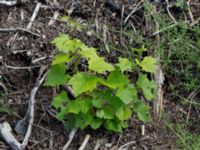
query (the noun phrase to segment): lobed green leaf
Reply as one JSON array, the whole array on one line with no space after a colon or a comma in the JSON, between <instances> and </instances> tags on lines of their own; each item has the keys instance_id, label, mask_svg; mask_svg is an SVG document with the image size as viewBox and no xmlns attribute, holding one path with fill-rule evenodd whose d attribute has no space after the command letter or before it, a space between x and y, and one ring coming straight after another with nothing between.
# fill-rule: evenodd
<instances>
[{"instance_id":1,"label":"lobed green leaf","mask_svg":"<svg viewBox=\"0 0 200 150\"><path fill-rule=\"evenodd\" d=\"M133 110L137 113L137 117L140 119L138 120L145 121L143 122L149 121L150 118L149 109L147 105L141 102L137 103L136 103L134 107L135 110Z\"/></svg>"},{"instance_id":2,"label":"lobed green leaf","mask_svg":"<svg viewBox=\"0 0 200 150\"><path fill-rule=\"evenodd\" d=\"M142 89L144 95L147 100L152 100L156 95L157 84L156 83L154 80L150 81L147 77L147 75L145 75L141 74L140 76L139 74L139 77L136 83L137 83L137 86L141 89Z\"/></svg>"},{"instance_id":3,"label":"lobed green leaf","mask_svg":"<svg viewBox=\"0 0 200 150\"><path fill-rule=\"evenodd\" d=\"M114 88L115 89L126 85L130 82L128 78L122 73L118 70L115 70L111 72L108 77L105 83L104 84L109 87L112 88Z\"/></svg>"},{"instance_id":4,"label":"lobed green leaf","mask_svg":"<svg viewBox=\"0 0 200 150\"><path fill-rule=\"evenodd\" d=\"M61 63L61 64L52 65L45 80L45 84L43 85L52 86L57 86L65 84L68 79L68 75L66 75L66 68L65 63Z\"/></svg>"},{"instance_id":5,"label":"lobed green leaf","mask_svg":"<svg viewBox=\"0 0 200 150\"><path fill-rule=\"evenodd\" d=\"M59 51L67 53L71 52L75 52L79 49L80 49L82 45L84 45L84 43L83 43L79 40L77 39L73 39L73 40L69 38L69 36L65 34L60 34L59 36L54 39L51 43L54 44Z\"/></svg>"},{"instance_id":6,"label":"lobed green leaf","mask_svg":"<svg viewBox=\"0 0 200 150\"><path fill-rule=\"evenodd\" d=\"M84 72L80 72L76 74L69 80L68 84L69 83L71 86L72 84L73 91L75 96L78 96L84 92L91 91L96 88L96 85L98 81L98 78L97 77L93 75L89 75L89 74Z\"/></svg>"},{"instance_id":7,"label":"lobed green leaf","mask_svg":"<svg viewBox=\"0 0 200 150\"><path fill-rule=\"evenodd\" d=\"M135 87L133 85L129 84L128 83L127 87L123 88L125 87L121 87L117 89L116 96L117 96L126 104L128 104L133 101L137 99L137 91Z\"/></svg>"},{"instance_id":8,"label":"lobed green leaf","mask_svg":"<svg viewBox=\"0 0 200 150\"><path fill-rule=\"evenodd\" d=\"M60 54L56 56L55 57L52 63L52 65L54 65L62 63L71 62L71 61L73 58L74 57L70 57L69 53L67 54Z\"/></svg>"},{"instance_id":9,"label":"lobed green leaf","mask_svg":"<svg viewBox=\"0 0 200 150\"><path fill-rule=\"evenodd\" d=\"M64 106L65 104L69 102L69 99L67 93L68 92L62 91L60 94L55 97L54 98L52 101L51 105L57 109Z\"/></svg>"},{"instance_id":10,"label":"lobed green leaf","mask_svg":"<svg viewBox=\"0 0 200 150\"><path fill-rule=\"evenodd\" d=\"M154 73L156 68L156 59L150 56L148 56L144 57L144 59L138 64L142 67L142 71L143 70L150 73Z\"/></svg>"},{"instance_id":11,"label":"lobed green leaf","mask_svg":"<svg viewBox=\"0 0 200 150\"><path fill-rule=\"evenodd\" d=\"M118 119L122 121L127 120L131 117L132 112L128 107L126 108L121 107L117 110L116 115L118 118Z\"/></svg>"},{"instance_id":12,"label":"lobed green leaf","mask_svg":"<svg viewBox=\"0 0 200 150\"><path fill-rule=\"evenodd\" d=\"M134 65L129 59L125 58L121 58L120 56L119 61L119 63L115 65L119 67L122 72L127 71L129 71L133 69L134 67Z\"/></svg>"},{"instance_id":13,"label":"lobed green leaf","mask_svg":"<svg viewBox=\"0 0 200 150\"><path fill-rule=\"evenodd\" d=\"M82 100L76 99L78 100L75 100L68 102L67 108L66 112L69 113L79 114L80 112L85 113L87 113L90 109L92 105L91 104L91 100L89 99L80 99Z\"/></svg>"}]
</instances>

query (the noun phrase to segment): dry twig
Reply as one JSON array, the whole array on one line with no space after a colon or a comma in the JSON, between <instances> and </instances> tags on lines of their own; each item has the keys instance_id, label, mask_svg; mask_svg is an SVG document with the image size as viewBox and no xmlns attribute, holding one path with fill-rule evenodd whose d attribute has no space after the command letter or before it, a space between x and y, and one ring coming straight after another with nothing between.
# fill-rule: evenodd
<instances>
[{"instance_id":1,"label":"dry twig","mask_svg":"<svg viewBox=\"0 0 200 150\"><path fill-rule=\"evenodd\" d=\"M0 1L0 5L13 6L18 4L18 0L11 1L1 0Z\"/></svg>"},{"instance_id":2,"label":"dry twig","mask_svg":"<svg viewBox=\"0 0 200 150\"><path fill-rule=\"evenodd\" d=\"M84 149L86 146L91 136L88 134L87 134L84 139L83 143L82 144L79 148L78 150L84 150Z\"/></svg>"},{"instance_id":3,"label":"dry twig","mask_svg":"<svg viewBox=\"0 0 200 150\"><path fill-rule=\"evenodd\" d=\"M33 23L37 16L41 6L41 3L37 3L37 4L34 11L32 15L29 23L26 28L29 30L31 29Z\"/></svg>"},{"instance_id":4,"label":"dry twig","mask_svg":"<svg viewBox=\"0 0 200 150\"><path fill-rule=\"evenodd\" d=\"M0 32L18 32L19 31L28 33L33 35L36 36L40 37L40 35L29 30L22 28L0 28Z\"/></svg>"},{"instance_id":5,"label":"dry twig","mask_svg":"<svg viewBox=\"0 0 200 150\"><path fill-rule=\"evenodd\" d=\"M24 3L28 0L0 0L0 5L13 6Z\"/></svg>"},{"instance_id":6,"label":"dry twig","mask_svg":"<svg viewBox=\"0 0 200 150\"><path fill-rule=\"evenodd\" d=\"M144 136L145 134L145 125L141 125L141 135Z\"/></svg>"},{"instance_id":7,"label":"dry twig","mask_svg":"<svg viewBox=\"0 0 200 150\"><path fill-rule=\"evenodd\" d=\"M67 150L67 149L71 143L77 131L77 129L75 127L74 130L73 128L69 134L69 138L68 142L64 145L63 150Z\"/></svg>"},{"instance_id":8,"label":"dry twig","mask_svg":"<svg viewBox=\"0 0 200 150\"><path fill-rule=\"evenodd\" d=\"M2 123L4 124L0 124L0 135L6 142L10 147L12 150L22 150L21 144L18 142L11 132L12 130L10 126L7 122Z\"/></svg>"},{"instance_id":9,"label":"dry twig","mask_svg":"<svg viewBox=\"0 0 200 150\"><path fill-rule=\"evenodd\" d=\"M101 145L99 140L97 140L97 142L94 148L94 150L98 150L99 149Z\"/></svg>"},{"instance_id":10,"label":"dry twig","mask_svg":"<svg viewBox=\"0 0 200 150\"><path fill-rule=\"evenodd\" d=\"M25 131L26 133L26 134L23 141L21 145L23 149L25 148L29 140L32 130L32 128L34 120L34 115L35 101L35 97L38 90L40 86L43 82L47 74L47 71L41 78L41 76L46 68L45 66L41 71L36 83L35 87L32 89L29 101L28 109L26 114L24 118L18 122L15 128L16 131L23 134Z\"/></svg>"},{"instance_id":11,"label":"dry twig","mask_svg":"<svg viewBox=\"0 0 200 150\"><path fill-rule=\"evenodd\" d=\"M137 141L131 141L121 146L118 150L123 150L124 148L137 143L135 142Z\"/></svg>"},{"instance_id":12,"label":"dry twig","mask_svg":"<svg viewBox=\"0 0 200 150\"><path fill-rule=\"evenodd\" d=\"M187 114L186 122L185 127L187 127L189 120L192 107L192 102L197 94L199 93L195 91L193 91L188 97L188 98L190 101L189 108Z\"/></svg>"},{"instance_id":13,"label":"dry twig","mask_svg":"<svg viewBox=\"0 0 200 150\"><path fill-rule=\"evenodd\" d=\"M167 7L166 8L169 15L174 22L177 23L176 19L174 18L169 9L170 9L170 5L168 0L165 0L167 4Z\"/></svg>"},{"instance_id":14,"label":"dry twig","mask_svg":"<svg viewBox=\"0 0 200 150\"><path fill-rule=\"evenodd\" d=\"M28 109L26 115L23 119L19 121L16 127L17 130L22 129L27 123L29 119L29 121L28 128L26 132L26 134L22 143L22 144L19 143L12 134L10 125L6 122L5 122L2 124L0 124L0 135L8 144L13 150L21 150L25 149L26 146L29 140L32 130L32 128L34 120L34 112L35 96L40 86L43 82L47 74L47 72L41 77L42 72L43 73L46 68L46 66L41 72L39 76L35 87L32 89L30 98L29 103ZM41 78L40 80L40 76Z\"/></svg>"},{"instance_id":15,"label":"dry twig","mask_svg":"<svg viewBox=\"0 0 200 150\"><path fill-rule=\"evenodd\" d=\"M30 98L29 103L29 105L26 116L24 118L25 121L27 118L31 118L30 119L27 132L26 133L25 137L22 143L22 147L25 148L29 140L32 130L32 128L34 120L34 110L35 100L35 96L40 86L43 82L47 74L47 71L42 77L36 84L36 86L32 89ZM40 72L42 73L38 76L40 77L43 72L46 68L46 67Z\"/></svg>"},{"instance_id":16,"label":"dry twig","mask_svg":"<svg viewBox=\"0 0 200 150\"><path fill-rule=\"evenodd\" d=\"M57 20L58 16L59 16L59 12L58 11L54 11L56 12L54 13L53 18L51 18L48 24L50 26L54 24L55 20Z\"/></svg>"},{"instance_id":17,"label":"dry twig","mask_svg":"<svg viewBox=\"0 0 200 150\"><path fill-rule=\"evenodd\" d=\"M141 8L142 8L141 3L144 1L140 1L129 14L125 19L124 21L125 25L129 19L135 12Z\"/></svg>"},{"instance_id":18,"label":"dry twig","mask_svg":"<svg viewBox=\"0 0 200 150\"><path fill-rule=\"evenodd\" d=\"M157 83L157 97L155 98L153 104L154 102L154 115L156 119L160 119L161 115L161 113L163 106L163 88L162 90L164 82L164 77L161 66L159 65L157 65L156 68L155 78Z\"/></svg>"},{"instance_id":19,"label":"dry twig","mask_svg":"<svg viewBox=\"0 0 200 150\"><path fill-rule=\"evenodd\" d=\"M156 58L157 62L156 69L154 76L155 79L157 84L157 95L154 100L153 102L154 114L154 118L158 120L161 118L161 112L163 108L163 89L162 89L164 84L164 80L165 80L164 76L160 63L160 54L158 53L154 53L156 54ZM160 36L158 31L158 34L155 34L156 36L157 45L160 45ZM156 26L156 30L160 31L159 30L160 26L158 22L156 20L155 22ZM155 12L157 12L155 6Z\"/></svg>"},{"instance_id":20,"label":"dry twig","mask_svg":"<svg viewBox=\"0 0 200 150\"><path fill-rule=\"evenodd\" d=\"M190 8L190 1L192 0L188 0L187 2L189 15L191 20L192 24L195 22L194 17Z\"/></svg>"}]
</instances>

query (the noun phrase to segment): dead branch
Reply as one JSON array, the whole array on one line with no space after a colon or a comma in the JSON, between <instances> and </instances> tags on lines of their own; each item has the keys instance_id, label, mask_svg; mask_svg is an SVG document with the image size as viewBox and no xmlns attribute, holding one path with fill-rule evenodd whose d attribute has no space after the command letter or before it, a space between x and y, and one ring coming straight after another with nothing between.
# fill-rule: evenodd
<instances>
[{"instance_id":1,"label":"dead branch","mask_svg":"<svg viewBox=\"0 0 200 150\"><path fill-rule=\"evenodd\" d=\"M73 128L69 134L69 138L68 142L64 145L63 150L67 150L67 149L71 143L77 131L77 129L75 127L74 130Z\"/></svg>"},{"instance_id":2,"label":"dead branch","mask_svg":"<svg viewBox=\"0 0 200 150\"><path fill-rule=\"evenodd\" d=\"M29 30L22 28L0 28L0 32L18 32L19 31L28 33L33 35L36 36L40 37L40 35Z\"/></svg>"},{"instance_id":3,"label":"dead branch","mask_svg":"<svg viewBox=\"0 0 200 150\"><path fill-rule=\"evenodd\" d=\"M136 144L136 141L131 141L121 146L118 150L123 150L124 148L129 146L132 145Z\"/></svg>"},{"instance_id":4,"label":"dead branch","mask_svg":"<svg viewBox=\"0 0 200 150\"><path fill-rule=\"evenodd\" d=\"M40 86L43 82L47 74L47 71L43 76L38 82L31 92L31 94L29 103L29 107L26 115L25 118L29 118L30 116L30 119L27 132L26 133L25 137L22 143L22 147L25 148L29 140L29 138L31 134L33 124L34 120L34 108L35 100L35 96ZM43 71L40 73L43 73L44 69ZM40 78L40 75L39 76Z\"/></svg>"},{"instance_id":5,"label":"dead branch","mask_svg":"<svg viewBox=\"0 0 200 150\"><path fill-rule=\"evenodd\" d=\"M59 12L57 11L56 10L53 16L53 18L51 18L48 24L50 26L54 24L54 23L57 19L59 15Z\"/></svg>"},{"instance_id":6,"label":"dead branch","mask_svg":"<svg viewBox=\"0 0 200 150\"><path fill-rule=\"evenodd\" d=\"M22 150L21 144L18 142L11 132L12 130L10 126L7 122L2 123L4 124L0 124L0 135L10 147L12 150Z\"/></svg>"},{"instance_id":7,"label":"dead branch","mask_svg":"<svg viewBox=\"0 0 200 150\"><path fill-rule=\"evenodd\" d=\"M167 7L166 8L168 13L170 17L174 22L174 23L178 23L177 22L173 15L171 14L170 9L170 5L168 0L165 0L165 1L167 5Z\"/></svg>"},{"instance_id":8,"label":"dead branch","mask_svg":"<svg viewBox=\"0 0 200 150\"><path fill-rule=\"evenodd\" d=\"M18 122L15 128L16 131L23 134L25 131L26 133L26 134L23 141L21 145L23 149L25 148L29 140L32 130L32 128L34 120L34 110L35 106L34 108L35 102L35 96L40 86L43 82L47 74L47 71L41 78L41 76L46 68L46 67L42 69L36 83L35 87L32 89L29 101L28 109L26 114L24 118Z\"/></svg>"},{"instance_id":9,"label":"dead branch","mask_svg":"<svg viewBox=\"0 0 200 150\"><path fill-rule=\"evenodd\" d=\"M200 18L198 18L198 19L191 23L189 26L192 27L199 23L200 22Z\"/></svg>"},{"instance_id":10,"label":"dead branch","mask_svg":"<svg viewBox=\"0 0 200 150\"><path fill-rule=\"evenodd\" d=\"M24 67L23 65L23 67L19 66L11 66L7 64L4 62L3 63L3 59L4 58L0 57L0 61L5 67L9 69L22 70L32 70L30 69L41 67L39 65L31 66Z\"/></svg>"},{"instance_id":11,"label":"dead branch","mask_svg":"<svg viewBox=\"0 0 200 150\"><path fill-rule=\"evenodd\" d=\"M12 1L0 0L0 5L13 6L18 4L18 1L16 0Z\"/></svg>"},{"instance_id":12,"label":"dead branch","mask_svg":"<svg viewBox=\"0 0 200 150\"><path fill-rule=\"evenodd\" d=\"M0 135L6 142L10 147L11 149L16 150L21 150L25 149L26 146L29 140L32 130L32 128L34 120L34 112L35 96L40 86L43 82L47 74L47 71L41 78L41 76L46 68L45 66L41 71L41 72L37 80L36 86L32 89L27 112L24 118L17 123L15 130L23 132L26 132L26 134L22 143L21 145L16 139L11 132L12 129L11 129L10 125L6 122L5 122L2 124L0 124ZM21 131L25 129L27 128L27 130L25 131ZM27 124L29 125L27 126L29 127L25 127ZM29 120L29 124L28 124L28 120Z\"/></svg>"},{"instance_id":13,"label":"dead branch","mask_svg":"<svg viewBox=\"0 0 200 150\"><path fill-rule=\"evenodd\" d=\"M25 0L9 0L11 1L5 0L0 0L0 5L11 6L13 6L24 3L27 1Z\"/></svg>"},{"instance_id":14,"label":"dead branch","mask_svg":"<svg viewBox=\"0 0 200 150\"><path fill-rule=\"evenodd\" d=\"M164 76L160 63L160 54L158 53L156 53L156 57L157 61L156 70L154 76L155 79L157 84L157 95L154 100L153 103L154 114L154 118L158 120L161 118L161 112L163 108L163 90L164 80L165 80ZM158 34L154 34L156 35L157 42L157 45L160 45L160 36L158 31ZM156 29L159 31L160 26L158 22L154 22L156 23ZM157 12L156 9L155 7L155 12ZM167 2L169 1L167 0L166 0Z\"/></svg>"},{"instance_id":15,"label":"dead branch","mask_svg":"<svg viewBox=\"0 0 200 150\"><path fill-rule=\"evenodd\" d=\"M141 5L141 3L144 1L142 1L138 3L129 14L125 19L124 22L126 24L131 16L138 10L143 7Z\"/></svg>"},{"instance_id":16,"label":"dead branch","mask_svg":"<svg viewBox=\"0 0 200 150\"><path fill-rule=\"evenodd\" d=\"M145 134L145 125L141 125L141 135L144 136Z\"/></svg>"},{"instance_id":17,"label":"dead branch","mask_svg":"<svg viewBox=\"0 0 200 150\"><path fill-rule=\"evenodd\" d=\"M164 78L163 72L160 65L158 64L156 67L155 79L157 83L157 96L154 100L153 102L154 104L154 114L155 118L159 120L161 116L161 112L163 107L163 90Z\"/></svg>"},{"instance_id":18,"label":"dead branch","mask_svg":"<svg viewBox=\"0 0 200 150\"><path fill-rule=\"evenodd\" d=\"M41 3L37 3L37 4L31 18L29 23L26 28L29 30L30 30L34 21L35 20L38 13L40 9L41 5Z\"/></svg>"},{"instance_id":19,"label":"dead branch","mask_svg":"<svg viewBox=\"0 0 200 150\"><path fill-rule=\"evenodd\" d=\"M188 109L186 121L185 127L186 129L189 121L189 120L192 107L192 102L198 93L199 92L193 91L188 97L187 99L190 100L189 108Z\"/></svg>"},{"instance_id":20,"label":"dead branch","mask_svg":"<svg viewBox=\"0 0 200 150\"><path fill-rule=\"evenodd\" d=\"M192 24L195 22L194 17L191 10L190 5L190 1L192 0L188 0L187 3L188 7L188 11Z\"/></svg>"},{"instance_id":21,"label":"dead branch","mask_svg":"<svg viewBox=\"0 0 200 150\"><path fill-rule=\"evenodd\" d=\"M99 149L101 145L99 140L97 140L97 142L94 148L94 150L98 150Z\"/></svg>"},{"instance_id":22,"label":"dead branch","mask_svg":"<svg viewBox=\"0 0 200 150\"><path fill-rule=\"evenodd\" d=\"M88 134L87 134L84 139L83 143L82 144L79 148L78 150L84 150L84 149L86 146L91 136Z\"/></svg>"}]
</instances>

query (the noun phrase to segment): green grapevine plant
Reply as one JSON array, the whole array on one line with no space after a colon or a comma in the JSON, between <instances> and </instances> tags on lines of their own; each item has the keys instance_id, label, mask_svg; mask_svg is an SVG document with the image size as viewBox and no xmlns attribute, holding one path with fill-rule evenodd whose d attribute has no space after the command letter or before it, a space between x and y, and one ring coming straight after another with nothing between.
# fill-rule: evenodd
<instances>
[{"instance_id":1,"label":"green grapevine plant","mask_svg":"<svg viewBox=\"0 0 200 150\"><path fill-rule=\"evenodd\" d=\"M145 122L150 119L148 108L148 106L138 98L138 94L143 94L146 99L150 101L155 97L156 91L156 81L147 79L147 74L155 71L156 60L150 56L145 56L142 60L136 59L135 63L126 58L119 57L118 63L112 64L105 61L104 57L99 56L96 49L92 47L89 47L79 40L77 39L71 39L67 34L61 34L52 41L60 53L54 58L47 77L45 83L48 86L54 86L67 85L72 87L75 98L70 98L65 90L64 90L53 99L52 104L53 107L58 110L57 119L65 122L66 127L71 128L79 128L83 129L89 127L96 129L103 127L109 131L120 132L127 127L127 123L134 111L137 115L138 119ZM132 72L137 68L141 69L135 84L128 78L127 72Z\"/></svg>"}]
</instances>

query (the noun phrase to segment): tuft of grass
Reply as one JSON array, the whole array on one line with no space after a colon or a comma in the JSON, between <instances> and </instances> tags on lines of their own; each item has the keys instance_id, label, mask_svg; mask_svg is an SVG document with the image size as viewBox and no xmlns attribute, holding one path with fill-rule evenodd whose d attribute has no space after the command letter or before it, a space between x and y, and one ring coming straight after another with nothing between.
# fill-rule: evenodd
<instances>
[{"instance_id":1,"label":"tuft of grass","mask_svg":"<svg viewBox=\"0 0 200 150\"><path fill-rule=\"evenodd\" d=\"M11 109L10 110L9 106L0 106L0 113L5 113L9 115L12 115L13 113Z\"/></svg>"},{"instance_id":2,"label":"tuft of grass","mask_svg":"<svg viewBox=\"0 0 200 150\"><path fill-rule=\"evenodd\" d=\"M164 12L157 7L147 2L144 5L146 21L153 35L151 39L146 39L149 43L149 45L144 45L147 47L151 47L154 51L160 58L160 63L162 64L163 70L165 73L165 78L168 84L168 96L172 96L179 101L176 101L185 108L190 106L191 103L193 108L197 109L195 110L200 110L199 103L194 101L192 102L186 99L191 92L200 90L200 60L199 62L200 54L200 24L192 27L184 21L183 16L185 5L186 4L182 1L176 2L176 6L182 10L179 14L175 14L175 16L177 23L172 20L166 12ZM179 149L188 150L200 150L200 135L197 133L192 133L193 130L189 131L189 129L195 128L195 132L199 132L198 123L196 125L197 118L192 117L188 123L188 128L185 128L180 122L185 122L185 116L175 125L171 125L167 122L166 124L174 133L177 137L177 141L176 142ZM177 121L180 116L176 116Z\"/></svg>"},{"instance_id":3,"label":"tuft of grass","mask_svg":"<svg viewBox=\"0 0 200 150\"><path fill-rule=\"evenodd\" d=\"M188 130L183 127L185 126L181 124L177 124L175 129L176 131L179 135L179 136L176 141L178 148L182 149L183 150L199 150L200 148L200 135L196 133L192 133L188 131L186 131Z\"/></svg>"},{"instance_id":4,"label":"tuft of grass","mask_svg":"<svg viewBox=\"0 0 200 150\"><path fill-rule=\"evenodd\" d=\"M186 150L199 150L200 148L200 134L196 133L193 133L186 128L185 129L185 124L181 123L173 124L175 123L170 123L169 120L164 120L166 127L172 131L176 137L176 145L177 149Z\"/></svg>"},{"instance_id":5,"label":"tuft of grass","mask_svg":"<svg viewBox=\"0 0 200 150\"><path fill-rule=\"evenodd\" d=\"M150 47L155 50L160 57L161 63L163 67L164 72L166 73L166 77L169 81L170 88L170 92L177 96L177 94L184 96L189 93L195 90L200 90L200 74L199 76L200 68L200 60L199 62L200 54L200 25L198 25L191 27L186 23L185 23L183 18L179 17L177 20L177 23L174 23L166 13L155 9L157 8L149 3L145 3L144 7L146 12L146 17L151 26L152 32L157 34L154 36L155 40L150 41L150 45L145 47ZM178 5L182 6L181 0ZM182 13L179 13L178 16L181 16Z\"/></svg>"},{"instance_id":6,"label":"tuft of grass","mask_svg":"<svg viewBox=\"0 0 200 150\"><path fill-rule=\"evenodd\" d=\"M6 100L4 99L7 99L7 97L5 93L4 92L0 92L0 99L3 99L4 101L4 104L1 104L0 107L0 113L4 113L8 115L12 115L13 113L7 102L5 102Z\"/></svg>"}]
</instances>

